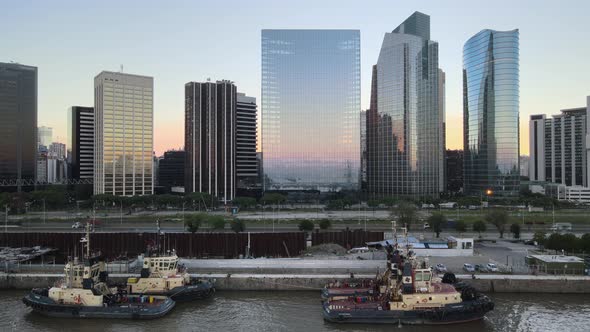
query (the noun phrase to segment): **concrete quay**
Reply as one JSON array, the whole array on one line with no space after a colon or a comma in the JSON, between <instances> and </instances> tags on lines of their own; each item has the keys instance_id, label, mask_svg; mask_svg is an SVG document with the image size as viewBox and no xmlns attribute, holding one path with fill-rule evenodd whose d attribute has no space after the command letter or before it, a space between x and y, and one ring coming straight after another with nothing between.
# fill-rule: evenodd
<instances>
[{"instance_id":1,"label":"concrete quay","mask_svg":"<svg viewBox=\"0 0 590 332\"><path fill-rule=\"evenodd\" d=\"M202 273L191 275L195 277L214 279L217 290L248 291L309 291L321 289L326 283L338 280L344 281L350 278L350 274L262 274L240 273L236 274L228 273ZM519 275L477 275L474 280L471 275L457 275L458 278L467 282L479 291L487 293L563 293L590 294L590 276L541 276ZM0 273L0 289L29 289L39 287L45 287L53 285L62 278L62 274L55 273L35 274L13 273ZM108 277L114 282L125 282L128 277L138 277L138 274L112 274ZM375 274L355 274L354 278L373 278Z\"/></svg>"}]
</instances>

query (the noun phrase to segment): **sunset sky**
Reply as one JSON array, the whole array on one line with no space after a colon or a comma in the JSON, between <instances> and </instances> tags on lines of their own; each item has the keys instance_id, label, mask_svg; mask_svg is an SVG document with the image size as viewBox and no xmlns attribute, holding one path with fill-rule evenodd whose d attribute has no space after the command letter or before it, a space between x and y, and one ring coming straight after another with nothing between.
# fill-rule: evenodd
<instances>
[{"instance_id":1,"label":"sunset sky","mask_svg":"<svg viewBox=\"0 0 590 332\"><path fill-rule=\"evenodd\" d=\"M54 140L66 142L67 110L72 105L93 106L93 77L103 70L118 71L122 63L124 72L154 77L154 109L155 147L158 156L166 150L183 147L184 105L184 83L191 81L229 79L235 81L239 91L260 99L261 29L359 29L361 33L361 108L366 109L369 103L371 66L376 63L384 33L390 31L416 10L431 16L431 38L439 42L441 68L446 72L447 148L462 148L462 88L461 77L463 44L473 35L483 29L507 30L518 28L520 32L520 102L521 154L528 154L528 119L530 114L542 113L555 114L561 109L585 106L586 95L590 95L590 47L587 17L590 7L589 1L423 1L293 1L287 4L280 1L87 1L20 1L3 1L0 16L0 29L3 33L0 45L0 62L13 61L38 67L39 125L54 127Z\"/></svg>"}]
</instances>

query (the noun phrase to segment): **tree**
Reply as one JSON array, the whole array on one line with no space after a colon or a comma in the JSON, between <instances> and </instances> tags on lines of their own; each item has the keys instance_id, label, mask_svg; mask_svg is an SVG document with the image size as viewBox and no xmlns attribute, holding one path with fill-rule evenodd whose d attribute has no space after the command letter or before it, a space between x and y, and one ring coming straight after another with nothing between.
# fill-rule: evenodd
<instances>
[{"instance_id":1,"label":"tree","mask_svg":"<svg viewBox=\"0 0 590 332\"><path fill-rule=\"evenodd\" d=\"M372 208L375 208L379 206L379 201L377 200L368 200L367 205Z\"/></svg>"},{"instance_id":2,"label":"tree","mask_svg":"<svg viewBox=\"0 0 590 332\"><path fill-rule=\"evenodd\" d=\"M512 223L510 227L510 231L515 239L519 239L520 237L520 233L521 229L519 224L515 223Z\"/></svg>"},{"instance_id":3,"label":"tree","mask_svg":"<svg viewBox=\"0 0 590 332\"><path fill-rule=\"evenodd\" d=\"M505 227L508 221L508 213L504 210L498 209L495 209L488 211L485 217L486 222L492 224L496 227L500 234L500 238L504 238L503 237L505 231Z\"/></svg>"},{"instance_id":4,"label":"tree","mask_svg":"<svg viewBox=\"0 0 590 332\"><path fill-rule=\"evenodd\" d=\"M202 214L192 214L190 215L186 215L185 218L185 224L187 228L188 231L194 234L196 232L197 232L201 225L204 219L204 215Z\"/></svg>"},{"instance_id":5,"label":"tree","mask_svg":"<svg viewBox=\"0 0 590 332\"><path fill-rule=\"evenodd\" d=\"M233 201L233 203L239 207L241 209L248 209L256 206L256 199L251 197L236 197Z\"/></svg>"},{"instance_id":6,"label":"tree","mask_svg":"<svg viewBox=\"0 0 590 332\"><path fill-rule=\"evenodd\" d=\"M322 219L321 221L320 219L319 225L320 229L325 230L331 228L331 220L329 219Z\"/></svg>"},{"instance_id":7,"label":"tree","mask_svg":"<svg viewBox=\"0 0 590 332\"><path fill-rule=\"evenodd\" d=\"M243 220L239 219L236 219L232 221L230 226L231 228L234 232L239 233L245 231L245 223Z\"/></svg>"},{"instance_id":8,"label":"tree","mask_svg":"<svg viewBox=\"0 0 590 332\"><path fill-rule=\"evenodd\" d=\"M447 220L446 216L444 214L440 213L433 213L428 219L427 221L432 229L436 234L436 237L439 238L444 226L446 224Z\"/></svg>"},{"instance_id":9,"label":"tree","mask_svg":"<svg viewBox=\"0 0 590 332\"><path fill-rule=\"evenodd\" d=\"M223 217L221 216L209 216L208 220L208 224L210 225L213 230L223 230L225 227L225 221Z\"/></svg>"},{"instance_id":10,"label":"tree","mask_svg":"<svg viewBox=\"0 0 590 332\"><path fill-rule=\"evenodd\" d=\"M300 222L298 227L300 231L311 231L313 230L315 225L314 224L312 221L305 219Z\"/></svg>"},{"instance_id":11,"label":"tree","mask_svg":"<svg viewBox=\"0 0 590 332\"><path fill-rule=\"evenodd\" d=\"M537 243L537 245L544 245L546 240L546 238L545 233L541 231L538 231L534 233L533 237L533 241Z\"/></svg>"},{"instance_id":12,"label":"tree","mask_svg":"<svg viewBox=\"0 0 590 332\"><path fill-rule=\"evenodd\" d=\"M460 220L457 220L455 224L455 230L460 233L462 233L466 231L467 229L466 223L464 221Z\"/></svg>"},{"instance_id":13,"label":"tree","mask_svg":"<svg viewBox=\"0 0 590 332\"><path fill-rule=\"evenodd\" d=\"M411 203L406 201L401 201L393 211L392 216L397 216L398 220L401 225L406 225L408 230L413 222L416 216L416 209L415 205Z\"/></svg>"},{"instance_id":14,"label":"tree","mask_svg":"<svg viewBox=\"0 0 590 332\"><path fill-rule=\"evenodd\" d=\"M486 223L485 222L481 220L478 220L474 222L472 227L474 232L478 232L479 236L480 239L481 237L481 233L486 231L487 229Z\"/></svg>"}]
</instances>

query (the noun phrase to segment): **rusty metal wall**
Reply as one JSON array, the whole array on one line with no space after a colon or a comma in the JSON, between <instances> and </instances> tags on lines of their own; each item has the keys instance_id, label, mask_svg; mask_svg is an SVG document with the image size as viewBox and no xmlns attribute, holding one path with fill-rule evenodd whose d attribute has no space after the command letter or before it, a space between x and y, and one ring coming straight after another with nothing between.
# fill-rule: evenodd
<instances>
[{"instance_id":1,"label":"rusty metal wall","mask_svg":"<svg viewBox=\"0 0 590 332\"><path fill-rule=\"evenodd\" d=\"M322 232L318 230L312 233L312 245L317 245L327 243L333 243L338 244L347 249L355 247L365 246L367 242L382 241L384 238L384 232L357 230L351 230L347 229L342 231Z\"/></svg>"},{"instance_id":2,"label":"rusty metal wall","mask_svg":"<svg viewBox=\"0 0 590 332\"><path fill-rule=\"evenodd\" d=\"M246 247L248 243L248 233L165 233L160 239L160 244L167 250L175 249L180 257L212 257L235 258L246 253ZM85 235L82 233L0 233L0 247L25 247L42 246L56 248L65 256L79 255L82 249L80 239ZM91 238L91 246L93 250L100 250L107 258L115 258L121 256L133 257L145 251L147 245L155 243L156 233L92 233ZM250 233L250 253L255 257L286 257L299 255L305 248L305 234L301 232L286 232L284 233Z\"/></svg>"}]
</instances>

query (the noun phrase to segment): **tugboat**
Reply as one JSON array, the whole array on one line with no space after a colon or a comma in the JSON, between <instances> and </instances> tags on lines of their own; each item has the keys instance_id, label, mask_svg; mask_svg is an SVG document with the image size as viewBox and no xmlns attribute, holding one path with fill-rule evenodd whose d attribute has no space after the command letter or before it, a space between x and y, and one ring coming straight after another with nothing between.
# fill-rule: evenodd
<instances>
[{"instance_id":1,"label":"tugboat","mask_svg":"<svg viewBox=\"0 0 590 332\"><path fill-rule=\"evenodd\" d=\"M153 295L165 295L178 302L195 300L208 298L215 292L214 283L209 280L192 278L185 267L179 264L179 258L174 251L166 254L160 254L159 237L161 234L159 221L157 221L157 227L158 233L157 242L154 249L149 247L144 257L140 278L128 278L127 283L127 292L130 294Z\"/></svg>"},{"instance_id":2,"label":"tugboat","mask_svg":"<svg viewBox=\"0 0 590 332\"><path fill-rule=\"evenodd\" d=\"M494 304L488 297L463 284L452 285L456 280L452 274L445 275L443 279L435 277L431 269L426 267L426 262L418 263L415 254L410 250L410 246L406 242L405 253L399 250L394 221L393 228L394 236L396 240L394 246L388 246L388 262L386 271L371 282L366 281L352 283L330 284L322 291L324 319L330 322L341 323L375 323L416 325L421 324L430 325L460 323L482 319L487 312L493 310ZM404 232L407 239L407 229L403 228Z\"/></svg>"},{"instance_id":3,"label":"tugboat","mask_svg":"<svg viewBox=\"0 0 590 332\"><path fill-rule=\"evenodd\" d=\"M86 225L86 236L79 241L86 246L86 255L81 263L76 258L65 265L64 272L65 278L52 288L34 289L22 299L24 304L36 312L46 316L68 318L103 318L154 319L165 315L174 308L175 302L166 296L145 296L129 295L124 291L114 288L109 288L106 283L108 275L105 263L101 255L90 255L90 224Z\"/></svg>"}]
</instances>

